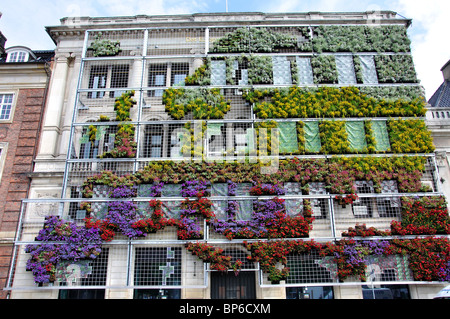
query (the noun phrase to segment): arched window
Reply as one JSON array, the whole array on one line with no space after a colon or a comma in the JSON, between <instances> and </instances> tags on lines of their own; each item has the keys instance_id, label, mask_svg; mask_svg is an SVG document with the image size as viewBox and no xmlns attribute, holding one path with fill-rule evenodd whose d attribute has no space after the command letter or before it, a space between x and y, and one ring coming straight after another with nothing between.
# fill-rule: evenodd
<instances>
[{"instance_id":1,"label":"arched window","mask_svg":"<svg viewBox=\"0 0 450 319\"><path fill-rule=\"evenodd\" d=\"M11 63L15 62L17 63L24 62L28 62L31 55L34 59L34 56L31 50L25 47L13 47L6 49L7 57L6 62Z\"/></svg>"}]
</instances>

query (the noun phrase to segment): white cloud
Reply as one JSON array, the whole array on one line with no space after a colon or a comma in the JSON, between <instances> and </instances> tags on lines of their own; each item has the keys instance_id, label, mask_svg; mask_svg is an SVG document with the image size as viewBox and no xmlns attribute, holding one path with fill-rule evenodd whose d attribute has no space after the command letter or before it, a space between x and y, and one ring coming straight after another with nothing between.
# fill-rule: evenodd
<instances>
[{"instance_id":1,"label":"white cloud","mask_svg":"<svg viewBox=\"0 0 450 319\"><path fill-rule=\"evenodd\" d=\"M412 51L418 76L422 84L425 88L428 100L443 81L442 74L440 71L441 67L450 59L450 41L448 41L448 14L450 11L450 2L447 0L429 0L426 2L419 0L398 0L393 3L399 13L413 19L413 23L409 32L412 42Z\"/></svg>"},{"instance_id":2,"label":"white cloud","mask_svg":"<svg viewBox=\"0 0 450 319\"><path fill-rule=\"evenodd\" d=\"M450 41L447 40L448 20L447 16L450 11L450 0L430 0L425 3L421 0L345 0L285 0L269 1L249 0L245 1L237 0L229 0L229 10L236 12L254 11L269 12L347 11L392 10L414 20L409 32L412 42L413 54L419 78L426 89L427 97L430 97L442 82L442 75L439 69L450 59ZM3 1L1 9L3 16L0 20L0 30L8 39L6 46L24 45L36 50L43 49L51 49L55 47L52 41L45 31L45 26L60 25L60 18L74 16L117 16L143 14L151 15L166 14L182 14L200 12L214 12L225 11L225 0L58 0L43 0L39 1L19 0Z\"/></svg>"},{"instance_id":3,"label":"white cloud","mask_svg":"<svg viewBox=\"0 0 450 319\"><path fill-rule=\"evenodd\" d=\"M36 50L41 50L52 49L55 47L52 41L45 31L45 26L52 26L60 24L60 19L64 17L87 16L121 16L142 14L147 15L174 14L182 14L208 11L209 4L218 2L215 0L193 0L189 1L183 0L98 0L94 1L86 0L42 0L38 1L20 0L13 1L3 1L0 11L4 14L0 20L0 31L5 35L8 40L5 46L24 45Z\"/></svg>"}]
</instances>

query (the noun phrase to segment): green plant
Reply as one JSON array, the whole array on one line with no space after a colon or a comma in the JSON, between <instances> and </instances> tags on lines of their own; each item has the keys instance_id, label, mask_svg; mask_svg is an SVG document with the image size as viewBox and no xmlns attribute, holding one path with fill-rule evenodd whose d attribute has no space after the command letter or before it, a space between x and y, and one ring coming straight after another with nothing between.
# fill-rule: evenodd
<instances>
[{"instance_id":1,"label":"green plant","mask_svg":"<svg viewBox=\"0 0 450 319\"><path fill-rule=\"evenodd\" d=\"M312 27L313 37L307 37L308 41L301 46L302 51L313 51L318 53L327 52L409 52L411 43L407 35L406 27L402 26L396 26L392 25L386 26L335 26L337 25L327 26L323 25L321 26ZM310 32L308 30L299 30L304 35Z\"/></svg>"},{"instance_id":2,"label":"green plant","mask_svg":"<svg viewBox=\"0 0 450 319\"><path fill-rule=\"evenodd\" d=\"M278 52L282 49L289 48L297 48L297 39L292 36L274 31L268 28L256 28L252 27L246 28L239 28L227 34L214 42L211 49L211 52L216 53L261 53Z\"/></svg>"},{"instance_id":3,"label":"green plant","mask_svg":"<svg viewBox=\"0 0 450 319\"><path fill-rule=\"evenodd\" d=\"M120 41L113 41L106 39L102 39L102 34L101 32L96 35L96 36L89 49L93 50L93 54L95 57L102 56L114 56L121 52L122 51L120 47Z\"/></svg>"},{"instance_id":4,"label":"green plant","mask_svg":"<svg viewBox=\"0 0 450 319\"><path fill-rule=\"evenodd\" d=\"M319 123L319 128L322 147L321 149L321 153L328 154L343 154L350 153L350 148L347 134L344 121L323 121Z\"/></svg>"},{"instance_id":5,"label":"green plant","mask_svg":"<svg viewBox=\"0 0 450 319\"><path fill-rule=\"evenodd\" d=\"M315 84L334 84L338 82L338 73L337 71L335 57L331 55L318 55L320 56L315 56L311 58L311 65L313 72L313 79Z\"/></svg>"},{"instance_id":6,"label":"green plant","mask_svg":"<svg viewBox=\"0 0 450 319\"><path fill-rule=\"evenodd\" d=\"M392 91L370 90L366 88L346 87L336 88L332 87L304 88L294 86L289 88L260 90L256 89L244 90L242 97L250 103L254 103L254 112L260 119L281 118L317 118L378 117L403 116L424 116L426 111L424 98L416 90L399 87ZM403 98L392 98L397 94ZM387 99L381 98L385 95L389 96Z\"/></svg>"},{"instance_id":7,"label":"green plant","mask_svg":"<svg viewBox=\"0 0 450 319\"><path fill-rule=\"evenodd\" d=\"M269 56L256 56L252 55L246 57L247 61L248 69L248 85L261 84L273 84L273 67L272 58Z\"/></svg>"},{"instance_id":8,"label":"green plant","mask_svg":"<svg viewBox=\"0 0 450 319\"><path fill-rule=\"evenodd\" d=\"M114 147L115 148L98 156L101 158L132 158L136 156L137 143L134 138L135 134L135 128L133 124L121 123L118 126L118 130L115 136ZM130 112L131 108L137 103L133 98L135 91L130 91L124 93L115 100L114 109L116 112L116 121L122 122L131 121Z\"/></svg>"},{"instance_id":9,"label":"green plant","mask_svg":"<svg viewBox=\"0 0 450 319\"><path fill-rule=\"evenodd\" d=\"M363 78L363 70L361 64L361 60L359 56L355 55L353 57L353 61L357 83L361 84L364 83Z\"/></svg>"},{"instance_id":10,"label":"green plant","mask_svg":"<svg viewBox=\"0 0 450 319\"><path fill-rule=\"evenodd\" d=\"M220 89L208 89L204 88L188 89L183 89L169 88L163 92L163 101L166 110L174 119L182 119L188 112L192 112L194 119L222 119L226 113L230 110L231 106L229 101L225 101Z\"/></svg>"},{"instance_id":11,"label":"green plant","mask_svg":"<svg viewBox=\"0 0 450 319\"><path fill-rule=\"evenodd\" d=\"M378 55L374 57L379 83L416 83L418 82L413 62L412 56L408 55Z\"/></svg>"},{"instance_id":12,"label":"green plant","mask_svg":"<svg viewBox=\"0 0 450 319\"><path fill-rule=\"evenodd\" d=\"M408 120L399 119L397 120L390 120L387 122L392 151L396 153L432 153L435 149L430 132L427 128L424 120L418 119L406 119Z\"/></svg>"},{"instance_id":13,"label":"green plant","mask_svg":"<svg viewBox=\"0 0 450 319\"><path fill-rule=\"evenodd\" d=\"M211 83L211 72L210 68L211 60L210 58L206 58L202 66L196 69L192 75L186 77L185 80L185 84L186 86L193 85L210 85Z\"/></svg>"}]
</instances>

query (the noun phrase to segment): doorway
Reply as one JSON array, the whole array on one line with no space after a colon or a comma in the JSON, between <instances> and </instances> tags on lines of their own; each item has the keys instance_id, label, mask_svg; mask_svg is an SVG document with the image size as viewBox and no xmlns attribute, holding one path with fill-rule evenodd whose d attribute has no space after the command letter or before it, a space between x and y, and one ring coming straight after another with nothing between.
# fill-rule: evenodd
<instances>
[{"instance_id":1,"label":"doorway","mask_svg":"<svg viewBox=\"0 0 450 319\"><path fill-rule=\"evenodd\" d=\"M242 271L236 276L234 272L223 273L221 272L212 272L211 279L211 299L256 299L256 288L255 271Z\"/></svg>"}]
</instances>

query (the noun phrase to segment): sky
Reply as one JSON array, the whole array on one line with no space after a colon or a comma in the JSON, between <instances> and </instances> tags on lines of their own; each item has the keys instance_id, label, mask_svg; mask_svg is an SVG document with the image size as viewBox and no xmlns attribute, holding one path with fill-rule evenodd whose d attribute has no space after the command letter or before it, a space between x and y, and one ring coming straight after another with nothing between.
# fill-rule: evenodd
<instances>
[{"instance_id":1,"label":"sky","mask_svg":"<svg viewBox=\"0 0 450 319\"><path fill-rule=\"evenodd\" d=\"M412 26L408 29L408 34L412 42L412 52L418 77L425 88L427 100L434 93L443 81L441 68L450 58L450 42L447 35L448 23L450 15L450 1L446 0L317 0L203 0L62 0L16 0L12 1L2 0L0 11L3 15L0 19L0 30L7 39L6 46L23 45L35 50L50 50L55 49L55 45L46 32L44 27L60 25L60 19L64 17L83 16L99 17L108 16L132 16L140 14L149 15L227 12L263 12L267 13L286 12L307 12L311 11L334 12L355 12L377 10L390 10L396 12L402 16L413 20Z\"/></svg>"}]
</instances>

